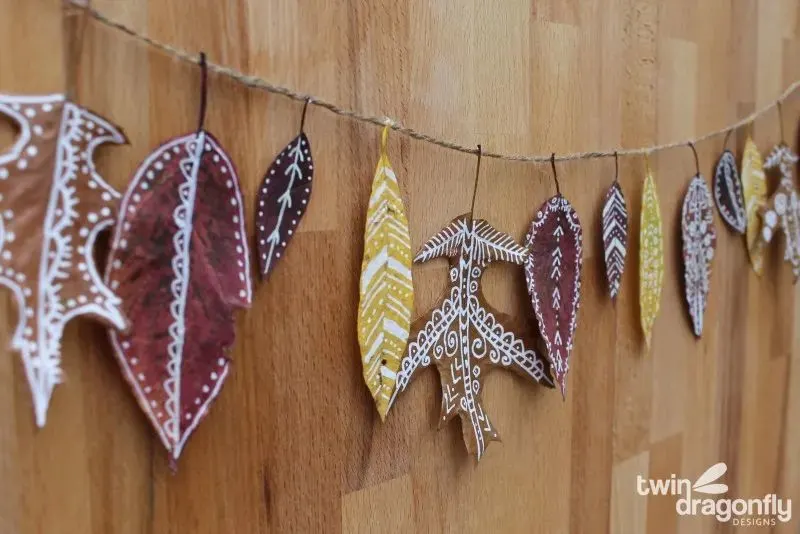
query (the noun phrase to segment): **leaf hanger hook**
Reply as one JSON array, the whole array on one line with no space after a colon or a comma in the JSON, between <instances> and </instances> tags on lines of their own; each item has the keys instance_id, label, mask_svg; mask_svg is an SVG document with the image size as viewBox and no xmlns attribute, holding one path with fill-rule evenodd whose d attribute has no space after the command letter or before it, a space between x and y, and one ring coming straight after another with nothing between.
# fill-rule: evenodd
<instances>
[{"instance_id":1,"label":"leaf hanger hook","mask_svg":"<svg viewBox=\"0 0 800 534\"><path fill-rule=\"evenodd\" d=\"M558 178L557 171L555 163L555 153L553 152L550 159L551 167L556 188L557 196L561 194L560 190L560 186Z\"/></svg>"},{"instance_id":2,"label":"leaf hanger hook","mask_svg":"<svg viewBox=\"0 0 800 534\"><path fill-rule=\"evenodd\" d=\"M783 119L782 106L782 102L779 98L776 102L777 109L779 122L780 135L781 143L785 144L785 139Z\"/></svg>"},{"instance_id":3,"label":"leaf hanger hook","mask_svg":"<svg viewBox=\"0 0 800 534\"><path fill-rule=\"evenodd\" d=\"M479 181L481 160L482 158L482 145L478 143L476 152L477 156L477 161L476 170L473 189L470 211L470 220L472 221L474 218L474 209L476 200Z\"/></svg>"},{"instance_id":4,"label":"leaf hanger hook","mask_svg":"<svg viewBox=\"0 0 800 534\"><path fill-rule=\"evenodd\" d=\"M618 151L614 151L615 165L615 174L614 183L618 183L619 167Z\"/></svg>"},{"instance_id":5,"label":"leaf hanger hook","mask_svg":"<svg viewBox=\"0 0 800 534\"><path fill-rule=\"evenodd\" d=\"M312 96L308 96L305 100L304 105L302 111L300 125L300 133L304 133L304 126L308 107L312 100Z\"/></svg>"},{"instance_id":6,"label":"leaf hanger hook","mask_svg":"<svg viewBox=\"0 0 800 534\"><path fill-rule=\"evenodd\" d=\"M728 143L729 139L733 131L733 129L728 129L725 135L724 141L723 144L723 149L727 151Z\"/></svg>"},{"instance_id":7,"label":"leaf hanger hook","mask_svg":"<svg viewBox=\"0 0 800 534\"><path fill-rule=\"evenodd\" d=\"M201 93L201 98L199 112L198 125L197 132L203 131L206 114L208 85L207 76L208 67L207 69L207 61L205 52L200 51L200 55L199 64L201 72L201 85L200 89Z\"/></svg>"},{"instance_id":8,"label":"leaf hanger hook","mask_svg":"<svg viewBox=\"0 0 800 534\"><path fill-rule=\"evenodd\" d=\"M694 143L695 142L689 141L688 144L690 148L691 148L693 153L696 166L697 175L699 176L700 174L699 159Z\"/></svg>"}]
</instances>

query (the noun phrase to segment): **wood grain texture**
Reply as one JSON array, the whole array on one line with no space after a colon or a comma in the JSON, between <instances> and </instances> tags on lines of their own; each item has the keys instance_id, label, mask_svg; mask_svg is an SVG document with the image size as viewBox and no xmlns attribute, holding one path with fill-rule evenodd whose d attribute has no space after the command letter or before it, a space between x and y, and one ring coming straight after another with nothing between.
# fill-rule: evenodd
<instances>
[{"instance_id":1,"label":"wood grain texture","mask_svg":"<svg viewBox=\"0 0 800 534\"><path fill-rule=\"evenodd\" d=\"M22 364L6 347L16 314L6 291L0 301L0 533L172 533L375 532L709 533L737 531L714 521L675 517L669 502L636 495L636 475L696 477L716 461L727 461L732 495L750 497L776 492L799 502L800 333L797 301L780 245L768 248L761 279L750 270L742 236L720 231L703 338L694 341L682 301L679 220L681 197L696 167L688 147L666 151L651 158L664 220L665 270L661 309L648 355L638 323L638 268L626 268L617 302L610 303L603 275L599 210L614 173L614 159L559 164L560 188L585 223L582 301L570 372L574 387L567 398L503 372L486 378L484 401L504 439L489 449L478 467L464 448L458 424L436 431L440 388L434 369L422 373L382 425L362 378L355 327L364 224L380 131L310 107L304 127L314 141L315 189L302 225L269 283L256 289L251 311L239 315L230 376L221 395L187 446L176 475L120 374L102 327L80 319L68 325L63 346L65 382L53 396L46 428L36 432ZM672 141L721 127L765 104L800 76L800 11L795 0L524 0L488 3L475 0L294 2L197 0L190 12L177 0L94 0L94 7L161 40L189 50L205 50L214 61L371 113L385 113L423 131L494 150L546 153L635 146ZM121 125L132 144L97 154L98 171L123 191L136 165L158 141L196 127L198 69L182 65L90 21L85 35L76 101ZM207 126L229 150L241 177L245 206L253 206L264 170L296 131L303 105L211 77ZM413 249L468 207L476 159L391 135L390 150L406 205ZM63 90L60 0L0 1L0 90L40 93ZM483 160L475 214L520 241L537 207L556 192L548 166ZM534 327L520 267L498 264L481 279L488 302ZM446 286L446 261L414 266L415 319L432 307ZM630 235L638 235L644 162L622 158L619 179L630 202ZM752 135L762 150L778 142L777 113L756 121ZM723 146L722 137L698 145L702 173L709 176ZM787 135L793 138L800 97L783 106ZM728 143L739 159L745 138L743 131ZM2 122L0 140L7 147L14 130ZM628 258L639 258L638 240L631 241Z\"/></svg>"}]
</instances>

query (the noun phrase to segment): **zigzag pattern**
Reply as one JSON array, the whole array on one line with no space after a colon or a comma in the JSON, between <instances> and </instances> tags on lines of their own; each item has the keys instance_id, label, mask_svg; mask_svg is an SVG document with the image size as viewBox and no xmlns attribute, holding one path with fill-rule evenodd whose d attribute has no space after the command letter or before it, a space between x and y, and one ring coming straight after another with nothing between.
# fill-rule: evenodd
<instances>
[{"instance_id":1,"label":"zigzag pattern","mask_svg":"<svg viewBox=\"0 0 800 534\"><path fill-rule=\"evenodd\" d=\"M625 261L627 249L628 216L625 199L619 183L615 181L607 193L602 212L602 222L605 265L610 296L613 300L619 292Z\"/></svg>"},{"instance_id":2,"label":"zigzag pattern","mask_svg":"<svg viewBox=\"0 0 800 534\"><path fill-rule=\"evenodd\" d=\"M365 245L360 286L360 299L358 321L358 337L361 350L364 379L374 399L381 418L385 418L395 386L397 372L408 341L413 303L413 291L411 273L411 251L409 229L396 177L391 168L384 149L377 167L368 208L365 235Z\"/></svg>"}]
</instances>

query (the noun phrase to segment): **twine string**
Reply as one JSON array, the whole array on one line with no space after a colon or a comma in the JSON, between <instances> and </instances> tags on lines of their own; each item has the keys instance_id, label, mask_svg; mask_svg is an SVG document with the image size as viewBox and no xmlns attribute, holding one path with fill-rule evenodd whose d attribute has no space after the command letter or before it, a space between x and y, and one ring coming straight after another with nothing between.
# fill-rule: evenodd
<instances>
[{"instance_id":1,"label":"twine string","mask_svg":"<svg viewBox=\"0 0 800 534\"><path fill-rule=\"evenodd\" d=\"M476 154L475 145L464 145L404 126L398 121L384 116L370 115L356 110L345 108L321 98L294 90L213 62L207 62L207 70L217 75L225 76L247 87L260 90L319 107L339 116L382 127L386 126L399 133L413 139L462 153ZM698 143L751 124L758 118L778 106L800 87L800 79L795 81L777 98L736 122L694 138L656 145L628 149L622 148L603 150L567 153L554 157L550 155L529 155L486 151L482 151L483 157L509 161L532 162L546 162L582 160L624 156L645 156L650 153L685 146L690 143ZM197 64L198 57L174 46L155 39L103 14L90 5L85 5L79 0L66 0L85 12L98 23L121 32L137 41L183 62Z\"/></svg>"}]
</instances>

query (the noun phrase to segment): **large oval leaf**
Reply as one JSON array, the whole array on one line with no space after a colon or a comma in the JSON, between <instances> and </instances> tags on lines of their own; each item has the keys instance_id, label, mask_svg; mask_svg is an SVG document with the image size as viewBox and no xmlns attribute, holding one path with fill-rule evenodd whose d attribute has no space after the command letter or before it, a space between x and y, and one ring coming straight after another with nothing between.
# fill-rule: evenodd
<instances>
[{"instance_id":1,"label":"large oval leaf","mask_svg":"<svg viewBox=\"0 0 800 534\"><path fill-rule=\"evenodd\" d=\"M682 236L685 292L688 308L693 324L694 334L698 337L702 336L704 312L707 304L710 282L711 261L713 259L716 241L716 233L714 225L710 193L703 177L698 174L692 180L685 195L682 208Z\"/></svg>"},{"instance_id":2,"label":"large oval leaf","mask_svg":"<svg viewBox=\"0 0 800 534\"><path fill-rule=\"evenodd\" d=\"M111 333L115 353L136 397L173 459L178 459L188 437L205 415L221 388L229 371L228 351L234 341L234 309L249 306L251 299L248 252L239 182L233 163L215 139L207 132L202 131L169 140L150 154L137 170L124 198L106 273L106 280L120 295L131 329L125 334Z\"/></svg>"},{"instance_id":3,"label":"large oval leaf","mask_svg":"<svg viewBox=\"0 0 800 534\"><path fill-rule=\"evenodd\" d=\"M564 397L566 393L566 378L569 368L569 358L573 345L573 338L577 323L577 316L580 300L580 280L582 264L582 230L577 214L566 198L559 194L544 202L531 224L526 239L528 254L525 261L525 270L528 289L541 334L544 340L556 380Z\"/></svg>"}]
</instances>

